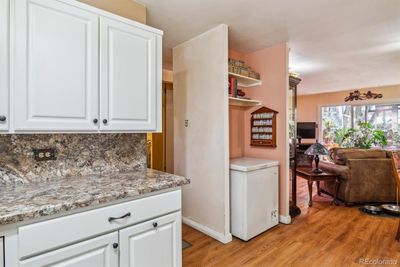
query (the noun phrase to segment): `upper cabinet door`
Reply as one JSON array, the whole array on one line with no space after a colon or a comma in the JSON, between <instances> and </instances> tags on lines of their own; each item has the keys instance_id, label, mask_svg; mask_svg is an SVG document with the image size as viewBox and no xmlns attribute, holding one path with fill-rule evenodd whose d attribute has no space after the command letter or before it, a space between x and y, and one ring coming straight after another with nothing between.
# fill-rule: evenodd
<instances>
[{"instance_id":1,"label":"upper cabinet door","mask_svg":"<svg viewBox=\"0 0 400 267\"><path fill-rule=\"evenodd\" d=\"M101 103L100 112L101 124L100 129L107 131L152 131L161 130L161 44L161 36L152 32L118 21L105 18L100 18L100 87Z\"/></svg>"},{"instance_id":2,"label":"upper cabinet door","mask_svg":"<svg viewBox=\"0 0 400 267\"><path fill-rule=\"evenodd\" d=\"M98 16L94 14L68 4L52 0L15 0L15 131L89 131L98 130L98 126L93 120L98 118Z\"/></svg>"},{"instance_id":3,"label":"upper cabinet door","mask_svg":"<svg viewBox=\"0 0 400 267\"><path fill-rule=\"evenodd\" d=\"M10 93L9 87L10 83L9 82L10 73L9 72L9 0L0 0L0 131L7 131L9 128L9 91Z\"/></svg>"}]
</instances>

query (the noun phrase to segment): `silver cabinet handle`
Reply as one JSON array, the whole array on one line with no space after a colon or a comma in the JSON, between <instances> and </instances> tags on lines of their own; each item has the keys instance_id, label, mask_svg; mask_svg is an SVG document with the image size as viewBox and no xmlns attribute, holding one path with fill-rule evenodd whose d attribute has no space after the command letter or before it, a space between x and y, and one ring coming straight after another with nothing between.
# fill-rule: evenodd
<instances>
[{"instance_id":1,"label":"silver cabinet handle","mask_svg":"<svg viewBox=\"0 0 400 267\"><path fill-rule=\"evenodd\" d=\"M0 115L0 121L2 122L6 121L6 116Z\"/></svg>"}]
</instances>

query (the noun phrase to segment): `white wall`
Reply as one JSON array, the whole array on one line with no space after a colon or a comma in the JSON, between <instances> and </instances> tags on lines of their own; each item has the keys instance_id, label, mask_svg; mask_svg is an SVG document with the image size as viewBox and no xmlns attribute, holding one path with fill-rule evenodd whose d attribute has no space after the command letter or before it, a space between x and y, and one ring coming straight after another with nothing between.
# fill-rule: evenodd
<instances>
[{"instance_id":1,"label":"white wall","mask_svg":"<svg viewBox=\"0 0 400 267\"><path fill-rule=\"evenodd\" d=\"M178 46L173 49L174 95L174 172L179 175L188 176L191 180L191 184L183 187L183 221L188 224L224 243L231 241L229 221L229 150L228 117L228 64L228 26L220 25ZM188 120L188 127L185 127L185 120Z\"/></svg>"}]
</instances>

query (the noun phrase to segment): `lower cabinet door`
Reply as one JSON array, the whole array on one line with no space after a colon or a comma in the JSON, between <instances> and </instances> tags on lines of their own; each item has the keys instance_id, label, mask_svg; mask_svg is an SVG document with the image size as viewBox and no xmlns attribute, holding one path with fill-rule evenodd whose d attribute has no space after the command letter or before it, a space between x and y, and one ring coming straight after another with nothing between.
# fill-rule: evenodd
<instances>
[{"instance_id":1,"label":"lower cabinet door","mask_svg":"<svg viewBox=\"0 0 400 267\"><path fill-rule=\"evenodd\" d=\"M55 266L62 267L116 267L118 266L118 246L114 247L114 243L118 245L118 232L108 234L85 241L63 248L46 253L20 262L20 266L23 267Z\"/></svg>"},{"instance_id":2,"label":"lower cabinet door","mask_svg":"<svg viewBox=\"0 0 400 267\"><path fill-rule=\"evenodd\" d=\"M120 230L120 266L127 267L157 267L178 266L182 266L181 259L182 254L181 249L181 216L180 211L172 214L157 218L131 227Z\"/></svg>"}]
</instances>

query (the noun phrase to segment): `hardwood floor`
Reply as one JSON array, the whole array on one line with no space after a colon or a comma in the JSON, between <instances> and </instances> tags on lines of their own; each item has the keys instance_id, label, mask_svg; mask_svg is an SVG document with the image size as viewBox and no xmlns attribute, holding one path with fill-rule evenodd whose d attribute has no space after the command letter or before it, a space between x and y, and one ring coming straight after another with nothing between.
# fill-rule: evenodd
<instances>
[{"instance_id":1,"label":"hardwood floor","mask_svg":"<svg viewBox=\"0 0 400 267\"><path fill-rule=\"evenodd\" d=\"M183 227L183 238L193 246L183 251L183 266L321 266L360 266L360 260L364 259L375 260L392 260L392 265L400 264L400 242L394 241L398 225L398 219L377 217L367 215L360 213L357 207L330 206L331 198L325 195L317 196L315 188L313 199L313 207L308 209L308 192L305 180L298 178L299 192L298 203L303 213L294 219L291 225L285 225L281 224L249 241L245 242L235 238L231 243L225 245L185 225Z\"/></svg>"}]
</instances>

